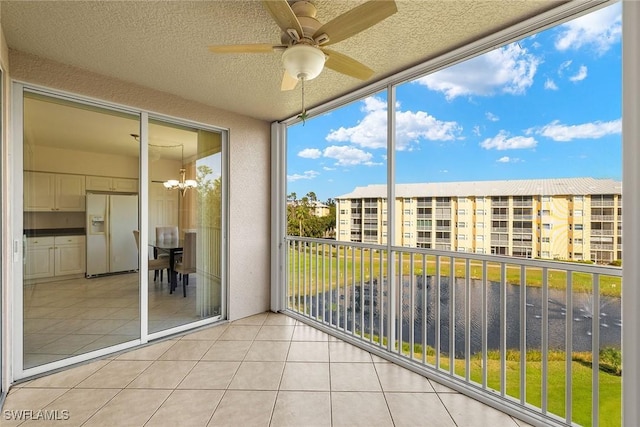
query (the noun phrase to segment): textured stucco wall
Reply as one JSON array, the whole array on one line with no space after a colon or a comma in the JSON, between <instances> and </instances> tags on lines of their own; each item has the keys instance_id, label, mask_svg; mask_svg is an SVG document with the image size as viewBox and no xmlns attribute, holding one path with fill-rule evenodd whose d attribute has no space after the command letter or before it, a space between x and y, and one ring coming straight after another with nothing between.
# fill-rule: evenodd
<instances>
[{"instance_id":1,"label":"textured stucco wall","mask_svg":"<svg viewBox=\"0 0 640 427\"><path fill-rule=\"evenodd\" d=\"M174 95L153 90L14 50L9 50L12 78L21 81L162 114L229 129L229 249L229 319L233 320L268 310L270 294L269 284L270 192L270 123L239 115L181 98Z\"/></svg>"}]
</instances>

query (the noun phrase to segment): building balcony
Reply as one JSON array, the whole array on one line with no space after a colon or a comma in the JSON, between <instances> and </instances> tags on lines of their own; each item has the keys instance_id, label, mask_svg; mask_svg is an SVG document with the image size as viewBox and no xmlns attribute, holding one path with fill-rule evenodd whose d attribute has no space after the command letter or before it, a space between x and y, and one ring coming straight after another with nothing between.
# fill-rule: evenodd
<instances>
[{"instance_id":1,"label":"building balcony","mask_svg":"<svg viewBox=\"0 0 640 427\"><path fill-rule=\"evenodd\" d=\"M286 290L286 312L295 318L352 344L368 352L493 406L504 412L533 424L549 426L619 424L621 409L621 378L611 373L601 349L608 348L615 352L621 348L621 311L619 293L623 270L613 267L426 249L392 247L289 237L288 244L305 247L305 253L294 252L288 266L307 266L306 258L314 259L313 267L288 275ZM318 254L332 254L333 260L317 260ZM306 352L311 358L314 353L310 347ZM465 413L472 415L473 409L464 409ZM415 411L428 418L427 412ZM520 357L525 352L533 357ZM405 380L397 380L401 388ZM520 256L529 256L524 249ZM297 380L305 382L303 374ZM506 425L497 421L490 424Z\"/></svg>"},{"instance_id":2,"label":"building balcony","mask_svg":"<svg viewBox=\"0 0 640 427\"><path fill-rule=\"evenodd\" d=\"M593 200L592 198L591 202L591 206L594 207L614 207L616 203L612 200Z\"/></svg>"},{"instance_id":3,"label":"building balcony","mask_svg":"<svg viewBox=\"0 0 640 427\"><path fill-rule=\"evenodd\" d=\"M608 229L602 230L601 228L600 230L596 229L591 229L590 234L592 236L613 236L614 234L614 230L610 229L606 230Z\"/></svg>"},{"instance_id":4,"label":"building balcony","mask_svg":"<svg viewBox=\"0 0 640 427\"><path fill-rule=\"evenodd\" d=\"M504 220L509 219L509 215L507 214L492 214L491 217L492 219L497 220Z\"/></svg>"},{"instance_id":5,"label":"building balcony","mask_svg":"<svg viewBox=\"0 0 640 427\"><path fill-rule=\"evenodd\" d=\"M513 219L516 220L529 220L529 221L533 219L533 215L531 214L513 214Z\"/></svg>"},{"instance_id":6,"label":"building balcony","mask_svg":"<svg viewBox=\"0 0 640 427\"><path fill-rule=\"evenodd\" d=\"M233 322L220 324L121 354L116 358L106 358L18 385L11 390L4 404L4 413L25 414L47 413L60 418L66 415L76 425L141 426L145 425L192 426L221 425L292 425L299 426L322 425L368 425L372 426L423 425L426 418L435 425L467 425L471 419L492 420L492 424L517 427L523 422L439 383L309 325L306 317L300 320L283 314L263 313ZM416 406L430 408L428 413L414 410ZM67 424L61 420L50 424Z\"/></svg>"},{"instance_id":7,"label":"building balcony","mask_svg":"<svg viewBox=\"0 0 640 427\"><path fill-rule=\"evenodd\" d=\"M610 222L614 221L614 215L594 215L592 214L590 218L592 222L593 221L605 221Z\"/></svg>"}]
</instances>

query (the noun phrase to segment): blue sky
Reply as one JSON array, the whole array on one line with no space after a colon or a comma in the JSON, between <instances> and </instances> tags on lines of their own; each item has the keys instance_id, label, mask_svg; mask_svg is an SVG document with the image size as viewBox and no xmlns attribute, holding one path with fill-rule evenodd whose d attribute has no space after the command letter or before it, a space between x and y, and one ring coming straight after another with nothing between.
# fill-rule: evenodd
<instances>
[{"instance_id":1,"label":"blue sky","mask_svg":"<svg viewBox=\"0 0 640 427\"><path fill-rule=\"evenodd\" d=\"M621 178L621 7L618 3L409 83L398 86L396 94L396 183L404 183L572 177ZM383 92L289 128L287 155L287 193L295 192L299 198L312 190L322 201L350 192L357 186L387 183L386 94ZM311 82L306 90L313 90Z\"/></svg>"}]
</instances>

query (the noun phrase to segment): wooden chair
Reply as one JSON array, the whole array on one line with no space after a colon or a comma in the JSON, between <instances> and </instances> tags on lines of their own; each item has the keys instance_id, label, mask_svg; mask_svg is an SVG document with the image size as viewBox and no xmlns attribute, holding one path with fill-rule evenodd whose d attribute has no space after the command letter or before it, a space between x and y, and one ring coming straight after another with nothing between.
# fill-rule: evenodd
<instances>
[{"instance_id":1,"label":"wooden chair","mask_svg":"<svg viewBox=\"0 0 640 427\"><path fill-rule=\"evenodd\" d=\"M182 278L183 292L183 296L186 297L186 287L188 283L189 274L192 274L196 272L196 233L192 232L185 233L183 249L182 260L175 265L175 271L181 274Z\"/></svg>"},{"instance_id":2,"label":"wooden chair","mask_svg":"<svg viewBox=\"0 0 640 427\"><path fill-rule=\"evenodd\" d=\"M167 276L170 280L169 273L169 257L164 257L156 259L148 259L148 270L154 270L154 283L158 276L158 272L162 273L162 270L167 269ZM139 252L140 246L139 239L139 230L133 230L134 237L136 242L136 245ZM162 282L162 274L160 274L160 279Z\"/></svg>"}]
</instances>

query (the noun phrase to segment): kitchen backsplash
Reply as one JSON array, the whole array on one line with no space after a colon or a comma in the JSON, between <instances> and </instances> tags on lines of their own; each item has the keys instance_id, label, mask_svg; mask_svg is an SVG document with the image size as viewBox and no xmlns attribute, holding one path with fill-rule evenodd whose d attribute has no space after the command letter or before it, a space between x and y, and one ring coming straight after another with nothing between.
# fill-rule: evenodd
<instances>
[{"instance_id":1,"label":"kitchen backsplash","mask_svg":"<svg viewBox=\"0 0 640 427\"><path fill-rule=\"evenodd\" d=\"M25 212L23 215L24 225L23 229L50 229L73 228L85 228L85 212Z\"/></svg>"}]
</instances>

